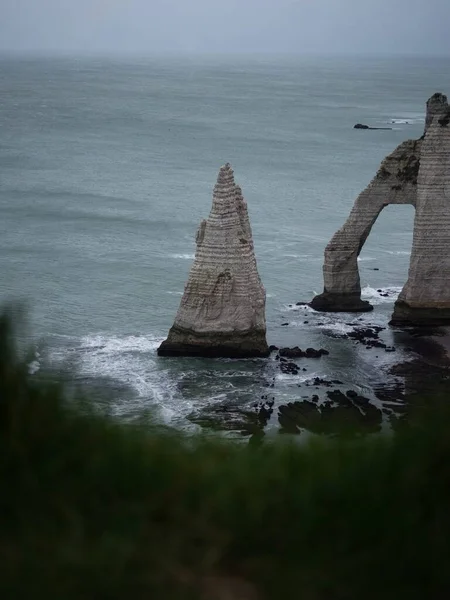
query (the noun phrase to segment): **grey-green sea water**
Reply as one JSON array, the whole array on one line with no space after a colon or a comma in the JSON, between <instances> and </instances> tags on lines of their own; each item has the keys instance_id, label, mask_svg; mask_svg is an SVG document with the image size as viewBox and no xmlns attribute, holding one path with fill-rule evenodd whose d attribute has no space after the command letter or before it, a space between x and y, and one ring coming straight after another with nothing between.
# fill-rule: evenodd
<instances>
[{"instance_id":1,"label":"grey-green sea water","mask_svg":"<svg viewBox=\"0 0 450 600\"><path fill-rule=\"evenodd\" d=\"M0 299L22 298L30 302L33 330L45 340L51 361L76 363L79 379L97 383L101 401L122 418L135 418L147 410L178 427L189 428L195 423L240 429L234 421L236 411L249 409L268 389L278 405L308 394L306 383L316 376L336 379L373 398L373 387L389 379L388 367L403 357L401 343L392 355L336 337L362 323L386 325L396 296L406 279L412 238L413 207L389 207L383 212L361 254L359 263L364 297L375 304L375 312L362 316L318 314L292 305L321 291L323 250L328 240L344 221L356 197L374 175L382 158L402 141L423 134L425 101L435 91L449 92L450 59L390 58L200 58L131 60L83 59L0 59ZM172 324L195 251L194 237L199 221L208 215L218 167L230 160L249 206L259 270L267 292L268 339L270 344L325 347L331 354L317 361L300 361L301 375L282 375L274 358L256 361L220 361L189 359L158 359L156 349ZM354 131L356 123L392 127L390 131ZM386 329L381 336L390 344L394 335ZM266 427L277 427L276 411Z\"/></svg>"}]
</instances>

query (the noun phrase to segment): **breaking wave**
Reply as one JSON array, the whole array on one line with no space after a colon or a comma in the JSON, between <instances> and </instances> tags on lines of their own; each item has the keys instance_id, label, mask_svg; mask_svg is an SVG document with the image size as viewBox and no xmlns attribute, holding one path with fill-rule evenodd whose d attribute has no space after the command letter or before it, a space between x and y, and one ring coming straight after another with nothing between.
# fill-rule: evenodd
<instances>
[{"instance_id":1,"label":"breaking wave","mask_svg":"<svg viewBox=\"0 0 450 600\"><path fill-rule=\"evenodd\" d=\"M131 419L138 417L149 408L156 417L167 423L185 416L192 408L191 404L176 395L176 378L171 377L167 369L156 368L157 355L156 350L164 338L148 335L111 336L105 335L89 335L62 346L51 348L49 355L50 363L55 366L73 363L77 379L82 380L109 380L120 390L112 396L109 407L112 414ZM132 393L125 393L126 388Z\"/></svg>"},{"instance_id":2,"label":"breaking wave","mask_svg":"<svg viewBox=\"0 0 450 600\"><path fill-rule=\"evenodd\" d=\"M169 255L170 257L175 259L192 260L195 258L195 254L193 253L187 253L181 254L183 253L179 254L171 254Z\"/></svg>"},{"instance_id":3,"label":"breaking wave","mask_svg":"<svg viewBox=\"0 0 450 600\"><path fill-rule=\"evenodd\" d=\"M303 376L289 374L280 372L281 373L277 373L275 377L276 381L293 382L297 385L300 383L303 383L310 380L311 379L315 376L315 374L311 374Z\"/></svg>"},{"instance_id":4,"label":"breaking wave","mask_svg":"<svg viewBox=\"0 0 450 600\"><path fill-rule=\"evenodd\" d=\"M425 122L425 117L413 117L411 118L395 118L388 121L389 124L421 124Z\"/></svg>"},{"instance_id":5,"label":"breaking wave","mask_svg":"<svg viewBox=\"0 0 450 600\"><path fill-rule=\"evenodd\" d=\"M378 260L374 257L358 257L357 260L359 262L365 262Z\"/></svg>"},{"instance_id":6,"label":"breaking wave","mask_svg":"<svg viewBox=\"0 0 450 600\"><path fill-rule=\"evenodd\" d=\"M370 301L371 304L375 305L379 304L392 303L396 301L400 292L402 288L397 286L392 287L378 288L376 289L369 286L365 286L361 291L361 295L362 299Z\"/></svg>"},{"instance_id":7,"label":"breaking wave","mask_svg":"<svg viewBox=\"0 0 450 600\"><path fill-rule=\"evenodd\" d=\"M348 333L354 330L355 324L349 324L334 320L329 321L317 326L321 329L332 331L337 334L341 334L343 335Z\"/></svg>"},{"instance_id":8,"label":"breaking wave","mask_svg":"<svg viewBox=\"0 0 450 600\"><path fill-rule=\"evenodd\" d=\"M41 363L40 362L41 356L40 352L36 350L34 355L34 359L29 363L28 364L28 371L30 375L33 375L39 371L41 367Z\"/></svg>"}]
</instances>

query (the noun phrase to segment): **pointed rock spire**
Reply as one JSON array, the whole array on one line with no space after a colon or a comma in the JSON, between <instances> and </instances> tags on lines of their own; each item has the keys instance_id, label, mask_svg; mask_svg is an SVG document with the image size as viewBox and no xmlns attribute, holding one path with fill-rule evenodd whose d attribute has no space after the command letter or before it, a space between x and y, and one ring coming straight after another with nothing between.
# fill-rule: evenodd
<instances>
[{"instance_id":1,"label":"pointed rock spire","mask_svg":"<svg viewBox=\"0 0 450 600\"><path fill-rule=\"evenodd\" d=\"M246 203L239 187L235 184L233 170L228 163L220 169L214 191L211 211L207 220L202 221L196 236L197 248L195 258L174 323L166 339L158 349L158 355L165 356L259 357L269 355L266 339L265 306L265 292L258 273Z\"/></svg>"}]
</instances>

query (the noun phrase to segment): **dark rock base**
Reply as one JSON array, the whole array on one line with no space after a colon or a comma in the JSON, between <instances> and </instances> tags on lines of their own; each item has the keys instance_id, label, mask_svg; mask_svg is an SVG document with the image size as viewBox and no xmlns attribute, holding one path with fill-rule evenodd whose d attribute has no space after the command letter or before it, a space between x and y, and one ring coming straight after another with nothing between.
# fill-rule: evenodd
<instances>
[{"instance_id":1,"label":"dark rock base","mask_svg":"<svg viewBox=\"0 0 450 600\"><path fill-rule=\"evenodd\" d=\"M323 292L323 293L315 297L309 304L314 310L322 312L368 312L373 310L373 306L369 302L361 300L360 295L356 293L348 294L339 294L327 292Z\"/></svg>"},{"instance_id":2,"label":"dark rock base","mask_svg":"<svg viewBox=\"0 0 450 600\"><path fill-rule=\"evenodd\" d=\"M246 358L263 358L268 357L270 353L266 338L265 331L252 331L232 334L214 333L202 334L173 326L169 332L168 338L162 343L157 352L159 356L178 357L233 358L239 359Z\"/></svg>"},{"instance_id":3,"label":"dark rock base","mask_svg":"<svg viewBox=\"0 0 450 600\"><path fill-rule=\"evenodd\" d=\"M307 348L305 352L298 347L291 348L281 348L279 351L279 357L288 358L292 359L295 358L319 358L322 356L329 355L329 351L322 348L318 350L311 348Z\"/></svg>"},{"instance_id":4,"label":"dark rock base","mask_svg":"<svg viewBox=\"0 0 450 600\"><path fill-rule=\"evenodd\" d=\"M392 130L392 128L390 127L374 127L359 123L358 123L354 125L354 129L371 130Z\"/></svg>"},{"instance_id":5,"label":"dark rock base","mask_svg":"<svg viewBox=\"0 0 450 600\"><path fill-rule=\"evenodd\" d=\"M423 307L423 308L412 307L404 301L396 301L393 315L389 325L396 327L419 327L442 326L446 326L450 325L450 308Z\"/></svg>"}]
</instances>

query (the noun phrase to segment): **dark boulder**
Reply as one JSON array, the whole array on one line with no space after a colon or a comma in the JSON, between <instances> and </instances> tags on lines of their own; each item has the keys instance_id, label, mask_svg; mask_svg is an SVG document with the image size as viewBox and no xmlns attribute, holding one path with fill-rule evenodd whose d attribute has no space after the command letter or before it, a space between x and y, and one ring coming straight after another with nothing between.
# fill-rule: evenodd
<instances>
[{"instance_id":1,"label":"dark boulder","mask_svg":"<svg viewBox=\"0 0 450 600\"><path fill-rule=\"evenodd\" d=\"M364 124L358 123L354 125L354 129L371 130L392 130L392 128L390 127L372 127Z\"/></svg>"},{"instance_id":2,"label":"dark boulder","mask_svg":"<svg viewBox=\"0 0 450 600\"><path fill-rule=\"evenodd\" d=\"M300 369L295 363L291 362L282 362L280 365L280 369L283 373L288 374L296 375L298 374Z\"/></svg>"},{"instance_id":3,"label":"dark boulder","mask_svg":"<svg viewBox=\"0 0 450 600\"><path fill-rule=\"evenodd\" d=\"M293 358L319 358L322 356L330 354L327 350L323 349L317 350L313 348L308 348L304 351L298 347L288 348L288 347L279 349L279 353L280 357Z\"/></svg>"},{"instance_id":4,"label":"dark boulder","mask_svg":"<svg viewBox=\"0 0 450 600\"><path fill-rule=\"evenodd\" d=\"M321 349L317 350L313 348L307 348L306 351L306 357L309 358L320 358L320 357L325 355L329 355L328 351L324 349Z\"/></svg>"},{"instance_id":5,"label":"dark boulder","mask_svg":"<svg viewBox=\"0 0 450 600\"><path fill-rule=\"evenodd\" d=\"M282 348L278 351L281 357L294 358L301 358L305 357L305 352L298 347L289 348L287 346L286 348Z\"/></svg>"}]
</instances>

